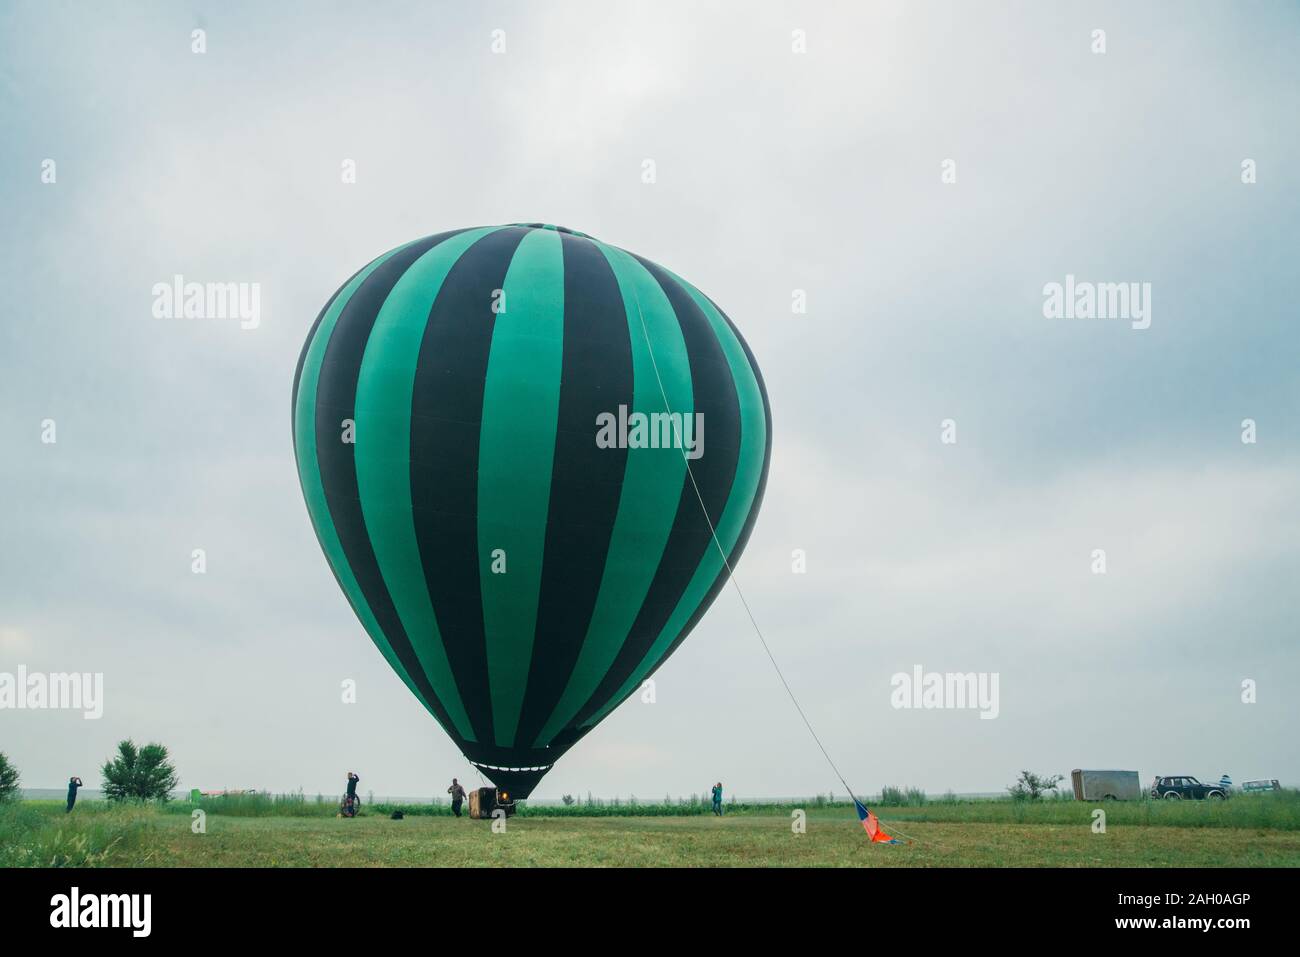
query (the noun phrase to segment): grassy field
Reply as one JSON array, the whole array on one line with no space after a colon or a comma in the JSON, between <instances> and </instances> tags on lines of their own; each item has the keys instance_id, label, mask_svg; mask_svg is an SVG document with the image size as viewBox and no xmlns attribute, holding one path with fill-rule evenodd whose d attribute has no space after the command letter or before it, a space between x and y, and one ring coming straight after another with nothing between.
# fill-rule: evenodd
<instances>
[{"instance_id":1,"label":"grassy field","mask_svg":"<svg viewBox=\"0 0 1300 957\"><path fill-rule=\"evenodd\" d=\"M296 815L285 801L279 813L253 814L250 801L207 813L205 834L191 833L190 806L113 807L99 802L86 802L69 817L58 802L30 801L0 808L0 866L576 866L1189 866L1300 866L1300 829L1295 800L1266 797L1209 803L1110 805L1106 834L1091 832L1091 805L1061 801L1021 804L993 801L880 810L887 829L893 824L915 840L908 846L869 845L850 808L808 806L806 834L793 835L789 807L740 808L721 819L695 814L673 816L581 815L562 807L511 818L504 833L492 833L490 823L436 813L415 814L397 822L376 811L348 821L328 815L333 808L303 801Z\"/></svg>"}]
</instances>

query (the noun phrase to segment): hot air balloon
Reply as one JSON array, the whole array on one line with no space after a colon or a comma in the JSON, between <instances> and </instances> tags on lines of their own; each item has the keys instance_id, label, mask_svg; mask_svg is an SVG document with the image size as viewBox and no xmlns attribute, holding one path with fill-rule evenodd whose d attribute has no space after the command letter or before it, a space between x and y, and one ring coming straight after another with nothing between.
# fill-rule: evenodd
<instances>
[{"instance_id":1,"label":"hot air balloon","mask_svg":"<svg viewBox=\"0 0 1300 957\"><path fill-rule=\"evenodd\" d=\"M359 620L396 673L480 772L517 799L525 798L558 758L643 684L690 633L726 582L750 535L763 495L770 455L771 413L757 363L731 320L695 287L659 265L573 230L537 223L453 230L406 243L365 265L330 298L306 337L293 383L293 434L299 477L311 520L327 561Z\"/></svg>"}]
</instances>

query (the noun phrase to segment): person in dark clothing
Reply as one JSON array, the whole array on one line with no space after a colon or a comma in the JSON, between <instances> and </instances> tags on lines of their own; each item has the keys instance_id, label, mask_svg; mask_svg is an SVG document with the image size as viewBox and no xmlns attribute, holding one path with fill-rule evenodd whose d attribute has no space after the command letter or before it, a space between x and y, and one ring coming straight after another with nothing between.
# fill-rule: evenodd
<instances>
[{"instance_id":1,"label":"person in dark clothing","mask_svg":"<svg viewBox=\"0 0 1300 957\"><path fill-rule=\"evenodd\" d=\"M360 778L352 771L348 770L346 792L340 806L341 816L350 818L355 817L360 804L356 791Z\"/></svg>"},{"instance_id":2,"label":"person in dark clothing","mask_svg":"<svg viewBox=\"0 0 1300 957\"><path fill-rule=\"evenodd\" d=\"M461 817L461 808L466 796L465 790L454 777L452 783L447 790L451 796L452 808L454 814L457 818Z\"/></svg>"},{"instance_id":3,"label":"person in dark clothing","mask_svg":"<svg viewBox=\"0 0 1300 957\"><path fill-rule=\"evenodd\" d=\"M722 806L722 799L723 791L721 783L719 781L712 789L712 795L713 813L721 817L723 813Z\"/></svg>"},{"instance_id":4,"label":"person in dark clothing","mask_svg":"<svg viewBox=\"0 0 1300 957\"><path fill-rule=\"evenodd\" d=\"M75 805L77 793L78 789L83 786L82 781L79 777L74 776L70 778L67 795L66 813L70 813Z\"/></svg>"}]
</instances>

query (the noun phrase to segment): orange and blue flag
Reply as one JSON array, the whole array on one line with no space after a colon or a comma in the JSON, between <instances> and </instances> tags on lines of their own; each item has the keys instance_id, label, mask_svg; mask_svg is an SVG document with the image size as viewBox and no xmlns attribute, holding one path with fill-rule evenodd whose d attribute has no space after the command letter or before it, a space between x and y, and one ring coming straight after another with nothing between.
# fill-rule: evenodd
<instances>
[{"instance_id":1,"label":"orange and blue flag","mask_svg":"<svg viewBox=\"0 0 1300 957\"><path fill-rule=\"evenodd\" d=\"M874 843L889 843L896 844L900 842L883 831L876 816L858 800L854 798L856 809L861 823L870 840Z\"/></svg>"}]
</instances>

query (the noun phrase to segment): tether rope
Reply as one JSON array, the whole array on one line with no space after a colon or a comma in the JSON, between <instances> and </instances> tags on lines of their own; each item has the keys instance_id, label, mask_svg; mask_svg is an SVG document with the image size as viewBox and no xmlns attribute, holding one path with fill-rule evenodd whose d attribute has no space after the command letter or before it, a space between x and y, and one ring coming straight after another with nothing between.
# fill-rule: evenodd
<instances>
[{"instance_id":1,"label":"tether rope","mask_svg":"<svg viewBox=\"0 0 1300 957\"><path fill-rule=\"evenodd\" d=\"M654 354L635 282L631 286L637 307L640 324L664 405L677 431L678 444L696 497L709 528L712 540L718 550L729 579L743 606L761 644L798 714L829 765L850 796L856 803L860 802L831 757L799 703L770 648L734 574L726 551L718 538L714 524L708 512L685 449L680 426L672 417L673 413ZM625 255L632 255L620 250Z\"/></svg>"}]
</instances>

